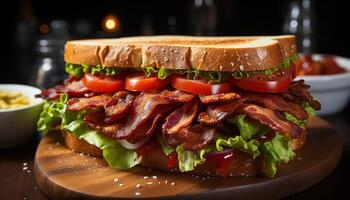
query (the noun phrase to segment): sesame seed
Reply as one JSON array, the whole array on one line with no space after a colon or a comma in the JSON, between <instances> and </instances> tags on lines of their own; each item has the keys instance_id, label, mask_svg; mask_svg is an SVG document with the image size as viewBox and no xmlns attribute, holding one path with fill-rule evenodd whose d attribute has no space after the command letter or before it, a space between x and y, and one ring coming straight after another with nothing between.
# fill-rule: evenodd
<instances>
[{"instance_id":1,"label":"sesame seed","mask_svg":"<svg viewBox=\"0 0 350 200\"><path fill-rule=\"evenodd\" d=\"M157 176L152 176L153 179L157 179Z\"/></svg>"},{"instance_id":2,"label":"sesame seed","mask_svg":"<svg viewBox=\"0 0 350 200\"><path fill-rule=\"evenodd\" d=\"M171 185L174 186L175 186L175 182L172 182Z\"/></svg>"},{"instance_id":3,"label":"sesame seed","mask_svg":"<svg viewBox=\"0 0 350 200\"><path fill-rule=\"evenodd\" d=\"M23 170L27 170L29 168L25 166L24 168L23 166Z\"/></svg>"},{"instance_id":4,"label":"sesame seed","mask_svg":"<svg viewBox=\"0 0 350 200\"><path fill-rule=\"evenodd\" d=\"M141 188L143 186L141 184L137 184L136 187L137 188Z\"/></svg>"},{"instance_id":5,"label":"sesame seed","mask_svg":"<svg viewBox=\"0 0 350 200\"><path fill-rule=\"evenodd\" d=\"M232 66L234 66L234 63L232 62L229 64Z\"/></svg>"},{"instance_id":6,"label":"sesame seed","mask_svg":"<svg viewBox=\"0 0 350 200\"><path fill-rule=\"evenodd\" d=\"M24 165L22 166L27 166L27 162L26 162L22 164Z\"/></svg>"},{"instance_id":7,"label":"sesame seed","mask_svg":"<svg viewBox=\"0 0 350 200\"><path fill-rule=\"evenodd\" d=\"M114 182L118 182L119 180L120 179L116 178L115 177Z\"/></svg>"},{"instance_id":8,"label":"sesame seed","mask_svg":"<svg viewBox=\"0 0 350 200\"><path fill-rule=\"evenodd\" d=\"M29 170L27 170L27 173L31 173L31 171Z\"/></svg>"},{"instance_id":9,"label":"sesame seed","mask_svg":"<svg viewBox=\"0 0 350 200\"><path fill-rule=\"evenodd\" d=\"M120 183L119 186L120 187L124 186L124 184Z\"/></svg>"},{"instance_id":10,"label":"sesame seed","mask_svg":"<svg viewBox=\"0 0 350 200\"><path fill-rule=\"evenodd\" d=\"M160 180L159 182L158 180L158 184L161 184Z\"/></svg>"},{"instance_id":11,"label":"sesame seed","mask_svg":"<svg viewBox=\"0 0 350 200\"><path fill-rule=\"evenodd\" d=\"M242 65L240 65L239 68L241 71L244 71L244 66Z\"/></svg>"},{"instance_id":12,"label":"sesame seed","mask_svg":"<svg viewBox=\"0 0 350 200\"><path fill-rule=\"evenodd\" d=\"M149 179L149 177L148 176L144 176L144 179Z\"/></svg>"},{"instance_id":13,"label":"sesame seed","mask_svg":"<svg viewBox=\"0 0 350 200\"><path fill-rule=\"evenodd\" d=\"M296 159L300 160L303 158L299 157Z\"/></svg>"},{"instance_id":14,"label":"sesame seed","mask_svg":"<svg viewBox=\"0 0 350 200\"><path fill-rule=\"evenodd\" d=\"M138 196L142 194L139 192L135 192L135 196Z\"/></svg>"},{"instance_id":15,"label":"sesame seed","mask_svg":"<svg viewBox=\"0 0 350 200\"><path fill-rule=\"evenodd\" d=\"M168 184L168 180L165 180L165 184Z\"/></svg>"},{"instance_id":16,"label":"sesame seed","mask_svg":"<svg viewBox=\"0 0 350 200\"><path fill-rule=\"evenodd\" d=\"M148 185L152 185L154 183L152 182L147 182L146 184Z\"/></svg>"}]
</instances>

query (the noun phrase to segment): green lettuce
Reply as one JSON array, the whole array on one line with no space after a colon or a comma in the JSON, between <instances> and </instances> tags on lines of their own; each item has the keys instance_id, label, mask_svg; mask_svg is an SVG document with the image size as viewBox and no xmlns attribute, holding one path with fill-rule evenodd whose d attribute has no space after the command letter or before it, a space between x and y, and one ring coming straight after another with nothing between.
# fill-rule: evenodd
<instances>
[{"instance_id":1,"label":"green lettuce","mask_svg":"<svg viewBox=\"0 0 350 200\"><path fill-rule=\"evenodd\" d=\"M265 134L268 129L267 127L261 124L257 123L252 123L247 119L246 115L237 115L236 117L226 120L231 123L236 124L238 128L243 139L247 141L254 137L256 135L261 135Z\"/></svg>"},{"instance_id":2,"label":"green lettuce","mask_svg":"<svg viewBox=\"0 0 350 200\"><path fill-rule=\"evenodd\" d=\"M84 140L90 144L95 146L99 148L103 151L103 156L105 160L106 160L110 167L118 169L128 169L140 163L141 159L134 150L127 149L120 145L118 141L114 139L110 138L99 133L95 130L91 129L83 120L84 113L66 112L63 118L62 127L63 129L68 131L80 139Z\"/></svg>"},{"instance_id":3,"label":"green lettuce","mask_svg":"<svg viewBox=\"0 0 350 200\"><path fill-rule=\"evenodd\" d=\"M315 116L316 114L316 112L314 108L310 106L311 105L307 102L303 102L303 104L302 104L307 113L311 116Z\"/></svg>"},{"instance_id":4,"label":"green lettuce","mask_svg":"<svg viewBox=\"0 0 350 200\"><path fill-rule=\"evenodd\" d=\"M66 63L65 68L66 72L76 77L82 77L84 73L97 74L103 74L107 76L111 76L120 74L122 70L115 67L106 67L101 65L91 66L83 64L81 65Z\"/></svg>"},{"instance_id":5,"label":"green lettuce","mask_svg":"<svg viewBox=\"0 0 350 200\"><path fill-rule=\"evenodd\" d=\"M167 156L171 154L171 153L175 151L175 149L168 145L164 143L163 139L161 134L158 134L157 136L157 140L161 146L165 155Z\"/></svg>"},{"instance_id":6,"label":"green lettuce","mask_svg":"<svg viewBox=\"0 0 350 200\"><path fill-rule=\"evenodd\" d=\"M166 68L162 66L161 68L152 67L148 67L142 68L143 71L146 77L150 77L154 75L157 75L158 78L162 80L166 79L168 77L174 73L175 73L175 71L167 69Z\"/></svg>"},{"instance_id":7,"label":"green lettuce","mask_svg":"<svg viewBox=\"0 0 350 200\"><path fill-rule=\"evenodd\" d=\"M85 116L87 112L74 112L66 110L67 94L62 94L59 101L46 101L38 122L37 127L39 131L46 132L51 129L53 125L61 124L61 129L68 131L80 139L84 140L90 144L95 146L99 148L103 151L103 156L107 162L112 168L123 169L127 169L132 167L140 163L140 158L135 151L127 149L120 145L118 141L98 133L97 131L92 129L83 121L83 117Z\"/></svg>"},{"instance_id":8,"label":"green lettuce","mask_svg":"<svg viewBox=\"0 0 350 200\"><path fill-rule=\"evenodd\" d=\"M277 169L276 165L282 163L286 163L293 159L294 159L295 155L291 148L291 142L285 139L282 135L278 134L276 134L276 136L270 141L266 142L262 145L260 146L261 150L263 153L264 157L263 174L268 177L273 177L276 173Z\"/></svg>"},{"instance_id":9,"label":"green lettuce","mask_svg":"<svg viewBox=\"0 0 350 200\"><path fill-rule=\"evenodd\" d=\"M244 152L251 154L255 158L260 155L260 152L258 146L259 146L259 142L256 140L254 140L254 139L248 142L247 142L240 136L236 136L234 137L224 138L220 138L216 140L216 146L215 144L216 150L216 151L220 151L219 152L224 150L224 147L227 147L233 149L237 149Z\"/></svg>"},{"instance_id":10,"label":"green lettuce","mask_svg":"<svg viewBox=\"0 0 350 200\"><path fill-rule=\"evenodd\" d=\"M285 118L286 119L291 122L293 122L293 123L298 125L299 126L303 128L305 128L306 122L306 120L299 120L294 116L286 112L283 112L282 114Z\"/></svg>"},{"instance_id":11,"label":"green lettuce","mask_svg":"<svg viewBox=\"0 0 350 200\"><path fill-rule=\"evenodd\" d=\"M59 100L60 101L49 101L45 100L43 107L43 109L40 115L39 119L37 123L37 127L38 131L42 132L46 132L50 130L53 126L58 124L61 122L63 114L64 114L66 106L66 102L68 98L67 94L62 94Z\"/></svg>"},{"instance_id":12,"label":"green lettuce","mask_svg":"<svg viewBox=\"0 0 350 200\"><path fill-rule=\"evenodd\" d=\"M176 146L176 151L178 155L179 168L181 172L185 172L194 170L197 165L203 164L206 160L204 155L209 152L220 152L224 150L224 148L238 149L239 150L251 154L255 158L260 155L259 147L259 142L255 140L251 140L250 142L247 142L240 136L225 138L221 136L217 136L217 138L214 145L208 147L197 151L191 151L183 149L182 145ZM166 151L162 144L164 152Z\"/></svg>"},{"instance_id":13,"label":"green lettuce","mask_svg":"<svg viewBox=\"0 0 350 200\"><path fill-rule=\"evenodd\" d=\"M192 151L184 150L182 146L183 145L178 145L176 149L177 155L178 153L179 168L181 172L185 172L194 170L195 167L199 165L204 163L206 160L204 156L206 153L210 151L210 149L203 149L196 151Z\"/></svg>"}]
</instances>

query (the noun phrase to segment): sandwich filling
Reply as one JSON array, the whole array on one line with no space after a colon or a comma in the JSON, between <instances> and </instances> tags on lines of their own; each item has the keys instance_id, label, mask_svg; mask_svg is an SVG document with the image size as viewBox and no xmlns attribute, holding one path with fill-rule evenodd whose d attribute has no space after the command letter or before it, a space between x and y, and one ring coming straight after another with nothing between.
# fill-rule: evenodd
<instances>
[{"instance_id":1,"label":"sandwich filling","mask_svg":"<svg viewBox=\"0 0 350 200\"><path fill-rule=\"evenodd\" d=\"M272 178L276 172L278 164L290 162L295 156L293 142L306 134L306 121L310 115L315 115L315 110L320 109L320 104L306 90L310 87L301 80L293 82L293 57L285 58L281 66L268 70L261 71L219 72L209 72L192 69L188 70L169 70L165 68L146 67L141 70L121 69L108 67L67 64L66 71L71 75L63 84L43 91L37 96L46 99L38 124L38 130L44 132L57 128L65 131L101 149L105 159L112 168L127 169L137 165L147 154L146 148L150 148L154 145L160 145L168 159L168 167L183 172L192 171L198 166L206 162L213 162L218 165L221 176L227 176L227 170L223 163L228 160L237 152L250 155L252 159L263 158L262 174Z\"/></svg>"}]
</instances>

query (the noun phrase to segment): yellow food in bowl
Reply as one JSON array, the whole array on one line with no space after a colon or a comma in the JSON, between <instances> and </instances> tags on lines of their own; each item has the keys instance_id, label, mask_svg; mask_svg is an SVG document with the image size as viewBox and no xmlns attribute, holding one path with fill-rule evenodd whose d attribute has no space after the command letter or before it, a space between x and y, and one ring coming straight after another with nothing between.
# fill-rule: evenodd
<instances>
[{"instance_id":1,"label":"yellow food in bowl","mask_svg":"<svg viewBox=\"0 0 350 200\"><path fill-rule=\"evenodd\" d=\"M30 105L30 101L29 101L28 97L19 92L12 92L4 91L0 91L0 109L6 109L17 108L26 106Z\"/></svg>"}]
</instances>

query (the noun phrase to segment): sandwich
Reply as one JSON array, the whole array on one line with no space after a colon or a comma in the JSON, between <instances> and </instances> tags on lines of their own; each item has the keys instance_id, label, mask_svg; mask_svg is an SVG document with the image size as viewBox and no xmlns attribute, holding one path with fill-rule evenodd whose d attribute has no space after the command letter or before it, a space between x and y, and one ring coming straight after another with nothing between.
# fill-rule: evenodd
<instances>
[{"instance_id":1,"label":"sandwich","mask_svg":"<svg viewBox=\"0 0 350 200\"><path fill-rule=\"evenodd\" d=\"M308 93L309 86L302 80L294 81L295 75L294 61L298 58L295 37L291 35L280 36L228 37L157 36L68 41L65 46L65 69L69 76L62 84L42 91L37 97L46 99L38 123L38 130L45 133L57 129L64 139L66 146L73 151L99 157L105 160L111 168L126 170L139 165L145 167L177 173L186 173L207 176L261 176L272 177L276 174L279 164L291 162L296 156L296 150L303 147L307 137L306 120L321 107L319 102Z\"/></svg>"}]
</instances>

